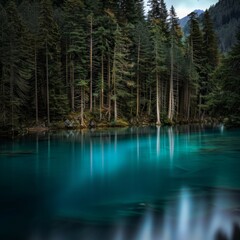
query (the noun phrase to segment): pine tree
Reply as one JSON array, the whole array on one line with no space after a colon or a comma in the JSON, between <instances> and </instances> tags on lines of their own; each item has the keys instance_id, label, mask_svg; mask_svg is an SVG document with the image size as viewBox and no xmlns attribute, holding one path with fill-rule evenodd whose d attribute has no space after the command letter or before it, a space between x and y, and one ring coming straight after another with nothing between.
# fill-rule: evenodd
<instances>
[{"instance_id":1,"label":"pine tree","mask_svg":"<svg viewBox=\"0 0 240 240\"><path fill-rule=\"evenodd\" d=\"M151 33L153 45L153 67L152 71L154 74L155 81L156 85L155 87L156 91L156 113L157 119L156 124L159 125L161 124L161 77L162 73L166 70L166 65L164 64L166 60L166 51L164 43L165 41L165 37L159 26L159 20L157 19L152 21L151 28Z\"/></svg>"},{"instance_id":2,"label":"pine tree","mask_svg":"<svg viewBox=\"0 0 240 240\"><path fill-rule=\"evenodd\" d=\"M129 85L131 85L131 82L129 82L130 70L132 67L131 63L129 61L129 47L131 43L128 38L125 29L122 29L117 23L117 26L114 34L114 38L115 44L113 54L112 78L112 85L113 91L112 98L114 105L114 121L117 122L118 116L118 109L120 101L121 100L126 99L126 97L130 95L129 94L126 90Z\"/></svg>"},{"instance_id":3,"label":"pine tree","mask_svg":"<svg viewBox=\"0 0 240 240\"><path fill-rule=\"evenodd\" d=\"M193 115L196 117L200 118L202 113L202 91L201 93L202 86L203 70L204 72L203 65L204 60L203 55L203 38L202 33L200 29L199 22L197 15L194 11L188 15L189 17L190 34L188 38L189 43L190 65L190 77L193 77L194 68L198 74L198 80L196 86L195 84L196 106L195 111ZM198 106L198 111L197 109Z\"/></svg>"},{"instance_id":4,"label":"pine tree","mask_svg":"<svg viewBox=\"0 0 240 240\"><path fill-rule=\"evenodd\" d=\"M8 88L9 90L8 106L4 105L5 111L6 109L6 114L11 121L11 126L13 127L18 125L20 120L26 116L22 115L23 110L28 100L29 90L29 82L31 78L33 69L33 57L30 46L31 45L29 33L21 18L18 13L16 6L14 2L10 1L6 8L7 23L7 27L2 34L3 38L3 46L4 53L2 61L3 67L3 75L4 89Z\"/></svg>"},{"instance_id":5,"label":"pine tree","mask_svg":"<svg viewBox=\"0 0 240 240\"><path fill-rule=\"evenodd\" d=\"M94 84L96 85L95 90L95 94L96 92L99 97L99 114L100 120L102 119L103 111L107 109L109 109L106 111L110 111L109 106L105 109L105 94L107 89L108 94L109 96L110 88L111 87L107 85L110 85L107 80L111 74L109 74L107 70L108 68L108 60L111 55L112 51L112 46L111 42L113 41L113 31L112 29L113 25L111 21L107 15L102 15L104 16L99 16L96 20L97 24L96 29L93 34L94 40L95 38L94 44L95 48L94 55L94 63L96 70L97 73L95 74L98 81L98 82ZM108 96L108 101L112 99Z\"/></svg>"},{"instance_id":6,"label":"pine tree","mask_svg":"<svg viewBox=\"0 0 240 240\"><path fill-rule=\"evenodd\" d=\"M228 116L232 122L232 124L236 124L239 125L240 119L240 98L239 94L240 90L240 77L239 79L240 71L240 64L239 66L240 58L240 29L236 36L237 42L227 56L223 59L222 63L214 74L214 78L212 84L212 92L208 96L208 108L213 116Z\"/></svg>"},{"instance_id":7,"label":"pine tree","mask_svg":"<svg viewBox=\"0 0 240 240\"><path fill-rule=\"evenodd\" d=\"M41 7L39 19L40 31L40 36L42 40L42 46L41 46L45 53L45 71L46 99L47 120L47 124L50 125L50 113L49 92L49 64L50 48L53 47L53 40L54 30L56 30L56 24L54 23L53 16L53 12L51 2L50 0L42 0L41 3Z\"/></svg>"},{"instance_id":8,"label":"pine tree","mask_svg":"<svg viewBox=\"0 0 240 240\"><path fill-rule=\"evenodd\" d=\"M152 55L150 53L149 55L151 48L151 42L149 29L147 23L143 21L144 22L141 21L136 24L135 29L133 33L134 37L133 38L134 51L132 55L133 57L132 59L134 63L134 74L133 78L135 82L135 89L134 104L136 111L136 118L137 116L138 118L142 111L140 110L145 110L146 112L146 106L149 100L147 94L149 92L148 89L150 84L147 83L150 79L147 77L150 76L148 69L148 65L150 64Z\"/></svg>"},{"instance_id":9,"label":"pine tree","mask_svg":"<svg viewBox=\"0 0 240 240\"><path fill-rule=\"evenodd\" d=\"M160 0L160 25L161 29L166 36L167 38L168 34L168 23L167 19L168 17L168 13L166 5L164 1L165 0Z\"/></svg>"},{"instance_id":10,"label":"pine tree","mask_svg":"<svg viewBox=\"0 0 240 240\"><path fill-rule=\"evenodd\" d=\"M9 90L7 82L5 78L4 77L4 71L5 67L4 66L6 51L6 49L8 49L7 41L8 31L7 32L8 26L7 19L7 15L6 11L2 5L0 3L0 27L1 31L0 38L0 126L6 126L8 117L8 110L7 108L9 100L8 98Z\"/></svg>"},{"instance_id":11,"label":"pine tree","mask_svg":"<svg viewBox=\"0 0 240 240\"><path fill-rule=\"evenodd\" d=\"M59 115L65 114L67 110L66 99L66 95L64 95L64 89L63 80L61 74L60 49L60 40L59 29L53 17L53 11L52 4L50 0L42 0L41 3L40 13L39 20L39 36L41 40L42 44L41 48L43 49L43 61L44 77L45 93L47 116L47 123L49 126L51 117L55 118Z\"/></svg>"},{"instance_id":12,"label":"pine tree","mask_svg":"<svg viewBox=\"0 0 240 240\"><path fill-rule=\"evenodd\" d=\"M86 33L84 29L84 14L83 16L84 5L81 0L70 0L65 3L64 13L65 13L65 24L64 28L68 43L67 54L69 61L69 74L70 79L69 83L70 87L71 103L71 107L72 111L76 111L75 101L75 97L77 93L76 87L79 87L80 108L81 116L81 123L83 126L83 113L85 104L84 94L87 83L87 57ZM90 89L90 99L91 99L91 95L92 89ZM92 79L90 79L90 88L92 83L91 84ZM91 100L90 101L90 107L91 105ZM90 70L92 71L92 67Z\"/></svg>"},{"instance_id":13,"label":"pine tree","mask_svg":"<svg viewBox=\"0 0 240 240\"><path fill-rule=\"evenodd\" d=\"M170 10L170 37L171 41L170 52L170 72L169 91L169 99L168 104L169 102L168 113L168 118L170 122L172 122L174 115L175 109L175 105L174 86L174 75L177 70L175 71L176 66L175 62L177 62L177 56L180 52L179 48L181 47L181 40L182 36L181 29L179 25L175 10L173 6L172 6Z\"/></svg>"},{"instance_id":14,"label":"pine tree","mask_svg":"<svg viewBox=\"0 0 240 240\"><path fill-rule=\"evenodd\" d=\"M204 114L206 109L207 109L206 100L207 95L210 93L210 87L211 77L218 64L219 60L218 48L217 44L216 37L213 27L213 24L208 10L206 10L204 14L203 23L203 58L203 60L204 58L202 76L203 74L202 80L200 86L201 87L200 92L202 98L201 102L202 114Z\"/></svg>"},{"instance_id":15,"label":"pine tree","mask_svg":"<svg viewBox=\"0 0 240 240\"><path fill-rule=\"evenodd\" d=\"M40 5L38 1L36 0L32 2L26 0L21 3L21 4L18 8L21 15L28 26L29 29L31 33L31 38L32 44L28 47L30 48L31 47L34 54L34 83L32 80L30 84L31 92L35 94L30 94L30 105L34 104L33 108L35 109L35 119L36 125L38 125L39 119L39 86L38 79L39 75L38 70L38 63L39 47L41 44L39 40L39 9L40 11L39 5Z\"/></svg>"}]
</instances>

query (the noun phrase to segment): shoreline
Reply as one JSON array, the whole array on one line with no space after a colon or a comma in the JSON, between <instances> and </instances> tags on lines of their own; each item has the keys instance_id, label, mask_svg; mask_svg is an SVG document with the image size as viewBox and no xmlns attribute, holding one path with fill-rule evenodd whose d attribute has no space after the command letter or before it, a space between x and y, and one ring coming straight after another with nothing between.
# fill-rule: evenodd
<instances>
[{"instance_id":1,"label":"shoreline","mask_svg":"<svg viewBox=\"0 0 240 240\"><path fill-rule=\"evenodd\" d=\"M110 123L98 123L93 127L85 125L86 126L73 126L71 127L63 126L62 123L54 123L50 126L49 127L40 125L38 126L29 126L16 129L12 130L6 130L0 131L0 138L11 138L13 139L20 136L31 135L31 134L42 133L53 131L64 131L73 130L77 131L86 130L107 130L117 128L142 127L155 127L178 126L195 125L193 124L200 125L211 126L223 124L223 125L231 128L232 127L240 127L239 125L235 126L231 126L225 125L227 124L222 121L216 121L216 119L209 121L209 118L207 122L206 120L200 121L188 121L190 122L185 121L177 122L169 124L170 123L164 123L160 125L158 125L155 123L151 122L147 123L131 124L127 122L122 123L124 124L116 123L118 124Z\"/></svg>"}]
</instances>

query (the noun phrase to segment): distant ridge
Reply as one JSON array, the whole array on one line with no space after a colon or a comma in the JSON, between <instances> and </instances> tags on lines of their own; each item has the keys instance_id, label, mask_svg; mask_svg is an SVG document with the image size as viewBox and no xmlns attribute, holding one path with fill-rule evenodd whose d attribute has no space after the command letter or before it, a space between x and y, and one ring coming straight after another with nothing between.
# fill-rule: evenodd
<instances>
[{"instance_id":1,"label":"distant ridge","mask_svg":"<svg viewBox=\"0 0 240 240\"><path fill-rule=\"evenodd\" d=\"M188 15L187 17L186 15L185 17L179 20L179 23L182 29L184 29L189 19ZM194 10L195 14L196 12L199 17L203 12L204 14L204 11L199 9Z\"/></svg>"},{"instance_id":2,"label":"distant ridge","mask_svg":"<svg viewBox=\"0 0 240 240\"><path fill-rule=\"evenodd\" d=\"M209 12L214 24L214 28L218 38L218 42L221 52L228 52L233 46L237 41L236 40L236 34L240 25L240 0L219 0L216 4L210 7Z\"/></svg>"}]
</instances>

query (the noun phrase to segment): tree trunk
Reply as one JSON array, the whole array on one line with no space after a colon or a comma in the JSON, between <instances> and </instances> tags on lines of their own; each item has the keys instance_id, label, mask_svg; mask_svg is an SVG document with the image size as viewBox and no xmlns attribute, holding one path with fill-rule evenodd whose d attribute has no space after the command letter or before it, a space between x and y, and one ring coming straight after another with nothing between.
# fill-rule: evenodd
<instances>
[{"instance_id":1,"label":"tree trunk","mask_svg":"<svg viewBox=\"0 0 240 240\"><path fill-rule=\"evenodd\" d=\"M149 100L148 109L148 113L149 117L151 115L152 107L151 109L152 101L152 89L150 85L149 92Z\"/></svg>"},{"instance_id":2,"label":"tree trunk","mask_svg":"<svg viewBox=\"0 0 240 240\"><path fill-rule=\"evenodd\" d=\"M139 67L140 63L140 49L141 51L140 47L141 49L140 42L140 38L139 36L138 49L137 64L137 97L136 101L137 99L136 104L137 102L136 107L136 114L137 118L139 116L140 102L140 93L139 78L140 78L139 73L140 65Z\"/></svg>"},{"instance_id":3,"label":"tree trunk","mask_svg":"<svg viewBox=\"0 0 240 240\"><path fill-rule=\"evenodd\" d=\"M75 76L74 75L74 65L75 64L71 63L70 74L70 80L71 84L70 82L71 88L71 106L73 113L75 110L75 87L74 80Z\"/></svg>"},{"instance_id":4,"label":"tree trunk","mask_svg":"<svg viewBox=\"0 0 240 240\"><path fill-rule=\"evenodd\" d=\"M14 129L13 130L14 125L14 85L13 87L14 83L13 81L14 77L13 63L11 63L10 70L10 94L11 110L11 118L12 132ZM11 58L12 60L12 55ZM12 50L12 47L11 48Z\"/></svg>"},{"instance_id":5,"label":"tree trunk","mask_svg":"<svg viewBox=\"0 0 240 240\"><path fill-rule=\"evenodd\" d=\"M160 114L160 103L159 99L160 99L159 82L159 77L157 72L156 74L156 105L157 119L157 123L155 124L160 125L161 125Z\"/></svg>"},{"instance_id":6,"label":"tree trunk","mask_svg":"<svg viewBox=\"0 0 240 240\"><path fill-rule=\"evenodd\" d=\"M66 71L65 69L66 73L66 80L65 78L66 83L65 81L66 87L66 92L68 95L68 55L67 51L68 47L66 42L66 54L65 59Z\"/></svg>"},{"instance_id":7,"label":"tree trunk","mask_svg":"<svg viewBox=\"0 0 240 240\"><path fill-rule=\"evenodd\" d=\"M114 101L113 99L114 103L114 120L116 123L117 119L117 103L116 88L116 77L115 68L116 68L115 64L115 60L114 59L113 66L113 74L112 72L113 76L112 77L113 89Z\"/></svg>"},{"instance_id":8,"label":"tree trunk","mask_svg":"<svg viewBox=\"0 0 240 240\"><path fill-rule=\"evenodd\" d=\"M188 80L185 86L184 101L184 118L186 117L187 122L189 119L189 84Z\"/></svg>"},{"instance_id":9,"label":"tree trunk","mask_svg":"<svg viewBox=\"0 0 240 240\"><path fill-rule=\"evenodd\" d=\"M47 107L47 123L49 127L50 123L50 116L49 101L49 70L48 63L49 65L48 60L49 62L48 55L48 47L47 42L45 43L46 49L46 91Z\"/></svg>"},{"instance_id":10,"label":"tree trunk","mask_svg":"<svg viewBox=\"0 0 240 240\"><path fill-rule=\"evenodd\" d=\"M171 72L170 77L169 94L169 100L168 115L168 119L169 119L171 123L173 119L174 104L174 100L173 85L173 77L174 67L173 50L173 37L172 35L171 48Z\"/></svg>"},{"instance_id":11,"label":"tree trunk","mask_svg":"<svg viewBox=\"0 0 240 240\"><path fill-rule=\"evenodd\" d=\"M114 121L117 122L117 99L114 99ZM115 90L114 89L114 91L115 91ZM114 95L115 95L115 94L114 93Z\"/></svg>"},{"instance_id":12,"label":"tree trunk","mask_svg":"<svg viewBox=\"0 0 240 240\"><path fill-rule=\"evenodd\" d=\"M101 59L101 83L100 98L100 121L102 118L102 111L104 103L104 61L103 54L102 52Z\"/></svg>"},{"instance_id":13,"label":"tree trunk","mask_svg":"<svg viewBox=\"0 0 240 240\"><path fill-rule=\"evenodd\" d=\"M81 95L81 116L80 114L81 123L80 123L82 127L84 124L84 103L83 94L84 96L83 91L83 86L81 86L81 91L80 89Z\"/></svg>"},{"instance_id":14,"label":"tree trunk","mask_svg":"<svg viewBox=\"0 0 240 240\"><path fill-rule=\"evenodd\" d=\"M37 52L36 39L35 42L35 51L34 55L35 54L34 58L36 59L34 61L35 65L35 109L36 125L38 125L38 81L37 66Z\"/></svg>"},{"instance_id":15,"label":"tree trunk","mask_svg":"<svg viewBox=\"0 0 240 240\"><path fill-rule=\"evenodd\" d=\"M92 97L93 98L92 94L93 92L93 81L92 83L93 79L93 57L92 59L93 53L93 41L92 37L93 27L93 19L91 14L90 25L90 87L89 91L90 97L89 95L90 99L90 112L92 112L93 105L93 101Z\"/></svg>"},{"instance_id":16,"label":"tree trunk","mask_svg":"<svg viewBox=\"0 0 240 240\"><path fill-rule=\"evenodd\" d=\"M180 104L179 93L179 78L178 69L179 67L177 62L177 68L176 73L177 71L176 87L176 101L175 99L176 103L176 117L178 121L179 113L179 107L180 109L179 104Z\"/></svg>"},{"instance_id":17,"label":"tree trunk","mask_svg":"<svg viewBox=\"0 0 240 240\"><path fill-rule=\"evenodd\" d=\"M6 116L6 105L5 100L3 102L2 117L3 115L3 127L6 123L6 119L7 121ZM1 76L2 78L1 84L1 88L2 92L1 90L3 98L4 99L5 99L5 86L3 79L3 76Z\"/></svg>"},{"instance_id":18,"label":"tree trunk","mask_svg":"<svg viewBox=\"0 0 240 240\"><path fill-rule=\"evenodd\" d=\"M108 58L108 121L112 120L111 119L111 70L110 55Z\"/></svg>"}]
</instances>

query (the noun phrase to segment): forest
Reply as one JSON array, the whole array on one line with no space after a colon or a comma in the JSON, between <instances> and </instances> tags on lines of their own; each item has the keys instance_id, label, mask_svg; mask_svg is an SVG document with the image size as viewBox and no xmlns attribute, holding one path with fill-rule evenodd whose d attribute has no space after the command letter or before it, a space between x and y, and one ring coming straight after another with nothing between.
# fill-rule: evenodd
<instances>
[{"instance_id":1,"label":"forest","mask_svg":"<svg viewBox=\"0 0 240 240\"><path fill-rule=\"evenodd\" d=\"M174 6L168 10L164 0L149 0L149 13L144 13L144 0L119 0L115 1L107 0L68 0L64 1L40 0L33 0L13 1L4 1L0 7L0 129L12 129L27 126L61 126L66 120L76 127L87 127L91 118L99 124L115 126L127 124L167 124L197 122L215 119L240 124L240 31L236 32L237 39L235 44L228 52L223 54L218 46L219 40L216 35L211 11L206 10L201 20L194 12L189 14L189 35L184 36Z\"/></svg>"}]
</instances>

